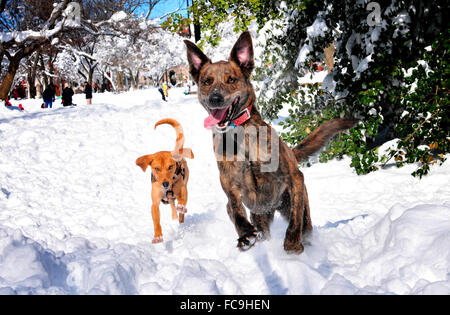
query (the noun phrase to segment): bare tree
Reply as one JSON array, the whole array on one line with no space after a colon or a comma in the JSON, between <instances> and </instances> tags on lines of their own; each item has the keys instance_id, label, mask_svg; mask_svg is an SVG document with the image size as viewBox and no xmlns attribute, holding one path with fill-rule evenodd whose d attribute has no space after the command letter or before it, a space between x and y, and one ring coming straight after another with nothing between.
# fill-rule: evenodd
<instances>
[{"instance_id":1,"label":"bare tree","mask_svg":"<svg viewBox=\"0 0 450 315\"><path fill-rule=\"evenodd\" d=\"M0 85L0 99L5 99L10 90L21 61L25 58L30 58L37 50L41 50L45 46L52 46L58 44L60 48L69 45L76 51L79 52L78 56L81 60L81 72L87 81L92 82L93 74L98 64L93 55L99 36L113 36L130 35L136 31L123 26L122 21L118 21L114 17L117 12L125 12L128 16L141 15L146 12L146 17L149 17L151 11L160 0L62 0L58 3L54 4L52 0L0 0L0 30L1 34L0 53L0 64L7 59L4 63L7 68L2 69L3 75ZM80 3L81 15L78 21L73 20L72 10L74 6L73 2ZM43 59L42 51L39 56L27 63L29 67L36 67L39 62L32 62ZM29 79L31 80L35 71L30 68Z\"/></svg>"},{"instance_id":2,"label":"bare tree","mask_svg":"<svg viewBox=\"0 0 450 315\"><path fill-rule=\"evenodd\" d=\"M0 85L0 99L6 99L21 61L23 59L30 56L37 50L45 44L50 42L63 28L65 19L64 13L68 6L70 0L65 0L53 8L53 1L25 0L10 0L5 3L5 7L0 18L0 26L2 33L0 48L1 54L7 58L9 63L6 73Z\"/></svg>"}]
</instances>

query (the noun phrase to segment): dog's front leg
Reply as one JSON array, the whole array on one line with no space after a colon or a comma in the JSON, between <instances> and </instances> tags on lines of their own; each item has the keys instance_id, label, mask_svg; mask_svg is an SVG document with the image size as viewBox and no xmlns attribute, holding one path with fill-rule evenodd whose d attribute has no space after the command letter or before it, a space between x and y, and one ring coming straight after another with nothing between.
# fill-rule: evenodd
<instances>
[{"instance_id":1,"label":"dog's front leg","mask_svg":"<svg viewBox=\"0 0 450 315\"><path fill-rule=\"evenodd\" d=\"M151 243L159 243L163 241L161 225L160 224L160 213L159 206L161 201L162 193L162 192L159 186L154 184L153 186L152 184L152 205L151 209L152 213L152 217L154 226L154 238Z\"/></svg>"},{"instance_id":2,"label":"dog's front leg","mask_svg":"<svg viewBox=\"0 0 450 315\"><path fill-rule=\"evenodd\" d=\"M229 216L231 220L234 224L239 237L237 246L239 250L245 251L252 247L255 243L257 239L257 232L254 226L248 221L246 212L243 206L240 197L236 193L230 192L228 195L227 211Z\"/></svg>"},{"instance_id":3,"label":"dog's front leg","mask_svg":"<svg viewBox=\"0 0 450 315\"><path fill-rule=\"evenodd\" d=\"M251 218L251 222L254 224L257 229L258 233L258 238L259 240L263 240L270 239L270 226L273 221L274 217L275 210L271 209L264 213L260 214L252 213L250 214Z\"/></svg>"},{"instance_id":4,"label":"dog's front leg","mask_svg":"<svg viewBox=\"0 0 450 315\"><path fill-rule=\"evenodd\" d=\"M156 204L152 204L152 217L154 225L154 239L151 241L154 243L159 243L163 241L161 225L160 224L160 217L159 202Z\"/></svg>"}]
</instances>

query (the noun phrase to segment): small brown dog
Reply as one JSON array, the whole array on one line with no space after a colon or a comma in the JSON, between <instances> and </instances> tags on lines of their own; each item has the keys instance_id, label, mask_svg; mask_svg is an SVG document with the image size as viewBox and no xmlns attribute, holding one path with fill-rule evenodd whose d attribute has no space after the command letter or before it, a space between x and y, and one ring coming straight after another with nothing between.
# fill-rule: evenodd
<instances>
[{"instance_id":1,"label":"small brown dog","mask_svg":"<svg viewBox=\"0 0 450 315\"><path fill-rule=\"evenodd\" d=\"M136 164L145 172L149 165L152 169L151 179L152 183L152 215L154 226L154 236L153 243L158 243L163 241L161 225L160 224L160 216L159 205L162 201L165 204L170 204L172 209L172 219L175 220L178 218L177 212L179 212L179 222L184 223L184 215L187 211L186 207L188 195L187 189L187 185L189 177L189 170L185 158L193 159L194 157L192 150L188 148L183 148L184 142L184 134L181 126L175 119L163 119L155 124L155 130L158 125L168 124L174 127L176 131L176 146L174 151L170 152L166 151L162 151L149 155L141 156L136 160ZM175 208L175 200L179 202Z\"/></svg>"}]
</instances>

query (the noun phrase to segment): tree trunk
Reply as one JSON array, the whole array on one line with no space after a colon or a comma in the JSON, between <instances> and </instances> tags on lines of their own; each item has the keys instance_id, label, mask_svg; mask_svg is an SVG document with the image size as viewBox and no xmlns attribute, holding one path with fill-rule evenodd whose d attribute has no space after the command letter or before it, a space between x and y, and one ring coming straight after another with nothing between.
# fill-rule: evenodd
<instances>
[{"instance_id":1,"label":"tree trunk","mask_svg":"<svg viewBox=\"0 0 450 315\"><path fill-rule=\"evenodd\" d=\"M131 69L128 69L129 76L131 85L131 87L133 90L137 90L137 83L135 79L135 77L132 72Z\"/></svg>"},{"instance_id":2,"label":"tree trunk","mask_svg":"<svg viewBox=\"0 0 450 315\"><path fill-rule=\"evenodd\" d=\"M89 72L88 79L88 83L92 88L93 86L93 70L92 68Z\"/></svg>"},{"instance_id":3,"label":"tree trunk","mask_svg":"<svg viewBox=\"0 0 450 315\"><path fill-rule=\"evenodd\" d=\"M197 43L201 38L201 29L200 20L198 16L199 15L194 14L193 17L194 30L194 34L195 42Z\"/></svg>"},{"instance_id":4,"label":"tree trunk","mask_svg":"<svg viewBox=\"0 0 450 315\"><path fill-rule=\"evenodd\" d=\"M119 71L116 70L117 84L117 86L118 90L122 90L124 86L123 79L123 73Z\"/></svg>"},{"instance_id":5,"label":"tree trunk","mask_svg":"<svg viewBox=\"0 0 450 315\"><path fill-rule=\"evenodd\" d=\"M19 56L15 56L8 61L10 61L7 72L1 84L0 85L0 99L4 101L7 97L9 93L17 71L22 57L21 55L17 55Z\"/></svg>"},{"instance_id":6,"label":"tree trunk","mask_svg":"<svg viewBox=\"0 0 450 315\"><path fill-rule=\"evenodd\" d=\"M139 82L140 84L139 80L139 76L140 72L138 68L136 75L135 74L136 89L140 88L139 87Z\"/></svg>"},{"instance_id":7,"label":"tree trunk","mask_svg":"<svg viewBox=\"0 0 450 315\"><path fill-rule=\"evenodd\" d=\"M36 92L36 88L35 86L37 69L39 60L40 53L39 49L36 53L36 55L33 63L31 69L29 69L28 77L29 93L29 98L35 98L37 93Z\"/></svg>"},{"instance_id":8,"label":"tree trunk","mask_svg":"<svg viewBox=\"0 0 450 315\"><path fill-rule=\"evenodd\" d=\"M93 78L95 70L97 66L97 64L93 65L95 66L90 66L88 78L88 82L93 88Z\"/></svg>"},{"instance_id":9,"label":"tree trunk","mask_svg":"<svg viewBox=\"0 0 450 315\"><path fill-rule=\"evenodd\" d=\"M39 58L40 62L40 66L43 80L43 89L44 91L49 84L49 80L48 77L46 73L46 70L44 60L42 55L40 55Z\"/></svg>"},{"instance_id":10,"label":"tree trunk","mask_svg":"<svg viewBox=\"0 0 450 315\"><path fill-rule=\"evenodd\" d=\"M27 92L27 99L30 99L31 97L32 92L31 87L32 87L31 80L31 74L32 73L28 72L27 77L27 83L28 87Z\"/></svg>"},{"instance_id":11,"label":"tree trunk","mask_svg":"<svg viewBox=\"0 0 450 315\"><path fill-rule=\"evenodd\" d=\"M196 44L199 40L200 42L201 36L201 26L198 24L194 24L194 28L195 40Z\"/></svg>"},{"instance_id":12,"label":"tree trunk","mask_svg":"<svg viewBox=\"0 0 450 315\"><path fill-rule=\"evenodd\" d=\"M40 99L41 97L41 78L39 78L39 79L35 81L36 93L36 99Z\"/></svg>"},{"instance_id":13,"label":"tree trunk","mask_svg":"<svg viewBox=\"0 0 450 315\"><path fill-rule=\"evenodd\" d=\"M113 80L112 76L105 75L104 77L110 82L113 89L115 91L117 90L116 86Z\"/></svg>"}]
</instances>

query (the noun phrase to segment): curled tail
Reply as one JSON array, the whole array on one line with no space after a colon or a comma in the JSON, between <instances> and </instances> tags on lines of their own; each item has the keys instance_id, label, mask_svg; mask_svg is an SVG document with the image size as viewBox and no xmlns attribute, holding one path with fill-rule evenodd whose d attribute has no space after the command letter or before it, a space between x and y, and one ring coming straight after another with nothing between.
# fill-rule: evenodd
<instances>
[{"instance_id":1,"label":"curled tail","mask_svg":"<svg viewBox=\"0 0 450 315\"><path fill-rule=\"evenodd\" d=\"M176 159L182 158L180 157L194 158L193 154L191 149L184 148L184 141L185 143L184 133L183 129L180 123L174 119L168 118L160 120L156 123L154 127L155 129L160 125L164 124L168 124L175 128L176 134L176 142L174 150L172 152L173 157Z\"/></svg>"},{"instance_id":2,"label":"curled tail","mask_svg":"<svg viewBox=\"0 0 450 315\"><path fill-rule=\"evenodd\" d=\"M298 162L305 160L309 157L315 153L322 147L335 135L339 132L350 128L355 125L356 121L352 120L344 119L340 118L338 119L334 119L327 122L318 127L318 128L299 144L292 149Z\"/></svg>"},{"instance_id":3,"label":"curled tail","mask_svg":"<svg viewBox=\"0 0 450 315\"><path fill-rule=\"evenodd\" d=\"M185 139L184 138L184 132L182 127L180 123L173 119L168 118L160 120L156 123L154 128L156 129L159 125L165 124L169 124L170 125L175 129L176 133L176 140L175 149L173 150L173 154L179 154L183 149Z\"/></svg>"}]
</instances>

